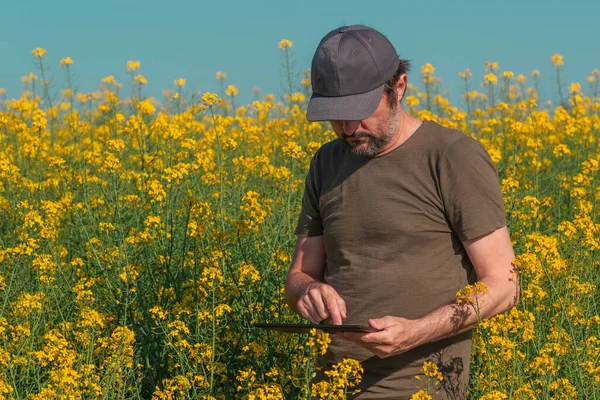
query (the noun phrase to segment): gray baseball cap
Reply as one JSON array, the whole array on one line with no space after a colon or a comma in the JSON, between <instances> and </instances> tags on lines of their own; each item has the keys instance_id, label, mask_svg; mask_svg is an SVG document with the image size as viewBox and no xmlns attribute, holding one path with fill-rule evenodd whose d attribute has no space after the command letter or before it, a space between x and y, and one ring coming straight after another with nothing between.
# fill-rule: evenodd
<instances>
[{"instance_id":1,"label":"gray baseball cap","mask_svg":"<svg viewBox=\"0 0 600 400\"><path fill-rule=\"evenodd\" d=\"M376 111L383 93L384 85L397 71L400 61L395 49L389 40L375 29L361 25L350 25L331 30L320 42L312 60L311 79L313 92L307 108L307 120L312 121L337 120L363 120Z\"/></svg>"}]
</instances>

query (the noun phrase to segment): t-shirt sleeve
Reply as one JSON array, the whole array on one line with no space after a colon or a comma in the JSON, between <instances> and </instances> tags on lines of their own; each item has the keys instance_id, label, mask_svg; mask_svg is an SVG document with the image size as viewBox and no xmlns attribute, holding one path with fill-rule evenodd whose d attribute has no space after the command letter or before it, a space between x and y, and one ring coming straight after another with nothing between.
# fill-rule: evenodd
<instances>
[{"instance_id":1,"label":"t-shirt sleeve","mask_svg":"<svg viewBox=\"0 0 600 400\"><path fill-rule=\"evenodd\" d=\"M506 225L506 219L502 195L498 176L493 163L488 153L482 144L474 139L466 135L453 143L442 156L439 163L438 170L441 194L446 216L452 228L462 241L470 240L494 231Z\"/></svg>"},{"instance_id":2,"label":"t-shirt sleeve","mask_svg":"<svg viewBox=\"0 0 600 400\"><path fill-rule=\"evenodd\" d=\"M305 182L305 187L302 199L301 209L297 224L294 235L306 237L319 236L323 234L323 227L319 209L320 177L318 169L318 160L320 151L317 151L310 164L309 170Z\"/></svg>"}]
</instances>

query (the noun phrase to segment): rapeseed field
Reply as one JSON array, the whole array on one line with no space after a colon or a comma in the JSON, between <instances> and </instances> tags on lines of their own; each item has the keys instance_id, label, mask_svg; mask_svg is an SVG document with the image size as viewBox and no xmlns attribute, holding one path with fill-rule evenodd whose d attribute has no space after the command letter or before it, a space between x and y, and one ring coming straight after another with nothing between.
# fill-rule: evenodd
<instances>
[{"instance_id":1,"label":"rapeseed field","mask_svg":"<svg viewBox=\"0 0 600 400\"><path fill-rule=\"evenodd\" d=\"M0 90L0 399L298 399L312 396L343 400L361 378L361 364L351 359L338 364L325 381L311 385L317 356L327 348L329 337L316 331L308 335L289 335L252 328L254 322L302 322L286 305L283 287L295 243L294 231L309 161L320 145L336 137L328 124L307 122L304 111L310 94L309 73L295 86L291 69L292 43L283 39L279 46L287 80L281 100L271 94L244 106L237 101L238 89L228 83L225 72L216 73L222 93L188 93L185 78L176 79L160 100L146 97L140 61L127 62L130 80L123 84L108 75L94 93L77 92L72 78L76 62L67 56L60 63L60 75L51 82L43 48L32 50L37 69L23 78L24 89L19 98L10 99ZM480 323L474 334L469 397L475 399L592 399L600 397L600 301L597 289L600 282L600 124L599 71L595 69L583 84L563 82L564 59L556 53L549 61L554 65L557 99L553 104L539 100L539 71L524 76L501 70L497 62L486 63L484 82L474 82L469 70L460 73L465 86L460 107L451 103L432 64L408 75L413 83L402 106L413 115L459 129L480 141L487 148L500 177L521 286L520 304L508 312ZM425 363L422 375L415 378L415 399L431 398L443 378L436 364ZM473 299L485 287L466 287L456 296Z\"/></svg>"}]
</instances>

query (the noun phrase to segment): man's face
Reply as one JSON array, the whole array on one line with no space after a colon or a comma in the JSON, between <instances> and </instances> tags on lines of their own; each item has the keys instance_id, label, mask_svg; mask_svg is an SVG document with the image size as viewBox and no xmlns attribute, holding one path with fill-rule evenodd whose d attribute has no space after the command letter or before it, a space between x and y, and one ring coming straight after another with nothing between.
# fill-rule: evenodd
<instances>
[{"instance_id":1,"label":"man's face","mask_svg":"<svg viewBox=\"0 0 600 400\"><path fill-rule=\"evenodd\" d=\"M391 141L399 128L400 118L400 114L397 109L391 109L384 93L377 109L372 115L365 119L358 121L348 121L336 120L330 121L333 129L341 140L347 145L354 154L359 155L373 157L382 151Z\"/></svg>"}]
</instances>

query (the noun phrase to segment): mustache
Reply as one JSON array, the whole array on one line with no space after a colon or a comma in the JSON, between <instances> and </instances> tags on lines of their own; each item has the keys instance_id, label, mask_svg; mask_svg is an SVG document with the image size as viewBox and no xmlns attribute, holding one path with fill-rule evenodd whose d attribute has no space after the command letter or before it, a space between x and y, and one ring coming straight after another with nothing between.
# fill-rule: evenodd
<instances>
[{"instance_id":1,"label":"mustache","mask_svg":"<svg viewBox=\"0 0 600 400\"><path fill-rule=\"evenodd\" d=\"M373 137L373 135L369 132L365 131L359 132L360 131L355 131L352 135L348 135L345 137L352 138L358 138L369 137Z\"/></svg>"}]
</instances>

